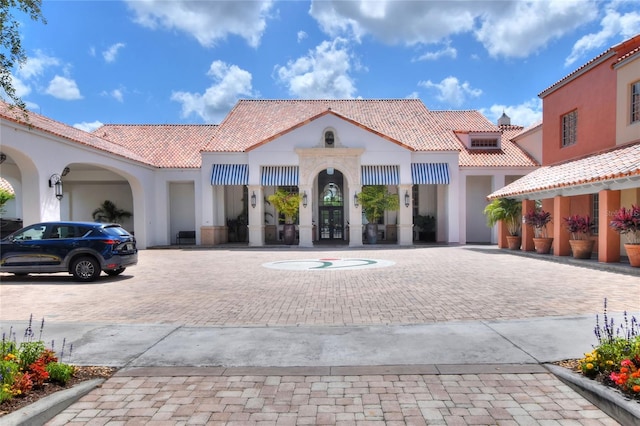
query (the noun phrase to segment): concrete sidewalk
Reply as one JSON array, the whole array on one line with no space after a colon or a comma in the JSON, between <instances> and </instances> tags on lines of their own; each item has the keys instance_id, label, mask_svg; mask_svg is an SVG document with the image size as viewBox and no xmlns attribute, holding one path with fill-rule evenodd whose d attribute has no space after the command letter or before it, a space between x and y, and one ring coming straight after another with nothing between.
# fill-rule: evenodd
<instances>
[{"instance_id":1,"label":"concrete sidewalk","mask_svg":"<svg viewBox=\"0 0 640 426\"><path fill-rule=\"evenodd\" d=\"M51 323L46 325L46 341L54 340L59 346L64 339L74 345L70 361L78 365L101 365L121 368L178 366L271 367L403 365L442 364L535 364L582 357L596 343L593 331L594 318L589 316L500 321L450 322L415 325L364 326L235 327L194 327L152 324L114 325L101 324ZM21 331L27 324L23 322L3 322L1 330L6 331L8 327Z\"/></svg>"}]
</instances>

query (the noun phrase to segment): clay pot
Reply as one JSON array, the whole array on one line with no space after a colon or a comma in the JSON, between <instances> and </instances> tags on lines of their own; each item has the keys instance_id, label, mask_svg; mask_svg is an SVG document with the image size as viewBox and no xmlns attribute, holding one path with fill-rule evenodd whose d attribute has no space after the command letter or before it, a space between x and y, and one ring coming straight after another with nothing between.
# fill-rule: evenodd
<instances>
[{"instance_id":1,"label":"clay pot","mask_svg":"<svg viewBox=\"0 0 640 426\"><path fill-rule=\"evenodd\" d=\"M595 240L587 239L589 240L569 240L569 241L574 258L579 259L590 259L592 255Z\"/></svg>"},{"instance_id":2,"label":"clay pot","mask_svg":"<svg viewBox=\"0 0 640 426\"><path fill-rule=\"evenodd\" d=\"M553 241L553 238L533 238L534 246L536 253L541 254L549 254L550 252Z\"/></svg>"}]
</instances>

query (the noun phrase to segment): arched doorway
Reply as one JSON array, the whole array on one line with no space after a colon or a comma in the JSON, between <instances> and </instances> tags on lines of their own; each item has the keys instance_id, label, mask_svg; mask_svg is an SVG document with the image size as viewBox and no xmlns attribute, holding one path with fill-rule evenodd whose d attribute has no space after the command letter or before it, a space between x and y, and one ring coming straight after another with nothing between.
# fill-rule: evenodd
<instances>
[{"instance_id":1,"label":"arched doorway","mask_svg":"<svg viewBox=\"0 0 640 426\"><path fill-rule=\"evenodd\" d=\"M344 240L345 236L343 184L343 177L342 173L331 168L322 171L318 176L318 186L319 230L319 241L326 241Z\"/></svg>"}]
</instances>

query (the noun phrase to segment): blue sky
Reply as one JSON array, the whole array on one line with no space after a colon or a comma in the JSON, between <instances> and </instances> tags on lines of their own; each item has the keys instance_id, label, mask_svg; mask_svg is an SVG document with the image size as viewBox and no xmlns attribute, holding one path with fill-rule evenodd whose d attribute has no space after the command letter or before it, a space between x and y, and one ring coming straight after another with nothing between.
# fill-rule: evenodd
<instances>
[{"instance_id":1,"label":"blue sky","mask_svg":"<svg viewBox=\"0 0 640 426\"><path fill-rule=\"evenodd\" d=\"M637 1L540 0L534 1L262 1L174 1L166 0L80 1L43 0L42 10L48 24L31 21L17 12L28 62L13 72L15 88L31 110L89 132L102 124L186 124L219 123L239 99L420 98L430 110L480 109L494 123L504 110L515 124L528 125L540 119L542 104L537 94L615 44L640 33L640 8Z\"/></svg>"}]
</instances>

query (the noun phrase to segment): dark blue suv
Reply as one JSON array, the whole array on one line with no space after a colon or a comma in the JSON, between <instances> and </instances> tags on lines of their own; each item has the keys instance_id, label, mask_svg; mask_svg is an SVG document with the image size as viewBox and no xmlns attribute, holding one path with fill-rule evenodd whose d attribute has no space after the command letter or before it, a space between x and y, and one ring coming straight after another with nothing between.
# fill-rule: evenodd
<instances>
[{"instance_id":1,"label":"dark blue suv","mask_svg":"<svg viewBox=\"0 0 640 426\"><path fill-rule=\"evenodd\" d=\"M67 272L73 275L76 281L88 282L96 280L103 271L112 277L120 274L128 267L137 264L137 251L135 238L118 224L106 223L60 221L34 224L21 229L0 240L0 272L8 272L17 275L26 275L30 273L44 273Z\"/></svg>"}]
</instances>

